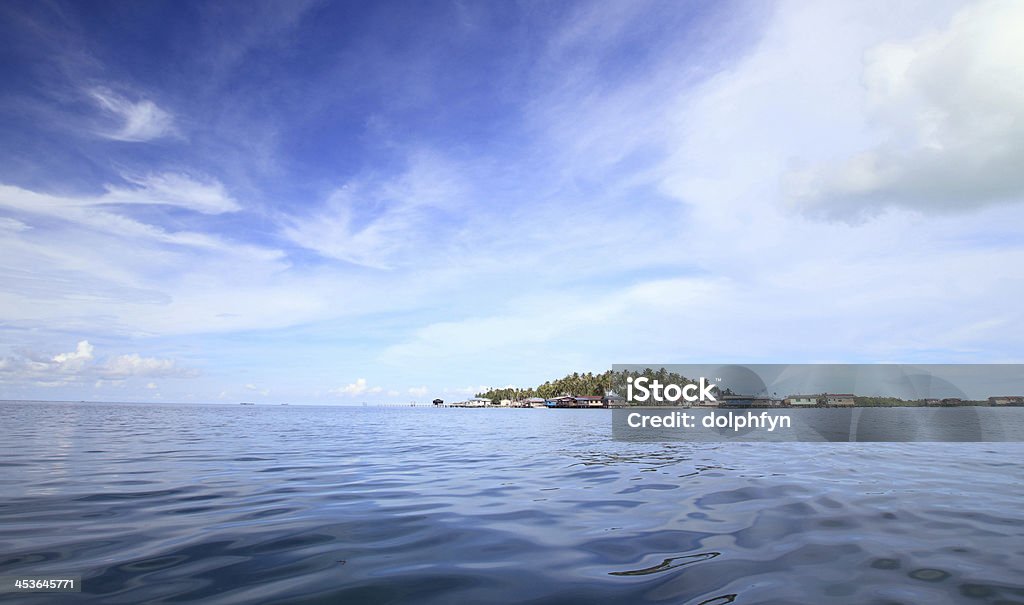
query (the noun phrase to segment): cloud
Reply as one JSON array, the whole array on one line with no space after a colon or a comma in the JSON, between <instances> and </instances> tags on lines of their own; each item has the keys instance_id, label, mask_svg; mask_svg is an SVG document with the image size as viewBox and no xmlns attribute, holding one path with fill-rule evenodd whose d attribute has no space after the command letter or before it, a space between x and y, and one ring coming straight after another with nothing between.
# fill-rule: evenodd
<instances>
[{"instance_id":1,"label":"cloud","mask_svg":"<svg viewBox=\"0 0 1024 605\"><path fill-rule=\"evenodd\" d=\"M413 387L408 389L408 393L415 397L424 397L429 393L429 389L425 386L421 386L419 387Z\"/></svg>"},{"instance_id":2,"label":"cloud","mask_svg":"<svg viewBox=\"0 0 1024 605\"><path fill-rule=\"evenodd\" d=\"M253 320L239 310L256 307L263 308L280 305L295 309L317 304L315 300L297 300L280 289L283 251L233 240L216 233L179 229L185 219L147 212L145 222L122 213L127 201L123 192L95 197L72 197L40 193L0 184L0 209L16 214L31 229L0 230L0 244L5 252L0 260L0 276L7 287L0 291L0 312L11 326L42 322L54 329L147 333L162 330L157 324L195 329L203 324L225 326ZM164 177L144 181L154 186L139 195L176 184L196 183L180 179L169 179ZM213 210L212 199L195 202L158 197L157 201ZM253 297L252 288L279 290ZM227 209L231 202L219 197L220 209ZM211 310L211 300L222 300L224 305ZM178 312L170 314L165 307L174 304Z\"/></svg>"},{"instance_id":3,"label":"cloud","mask_svg":"<svg viewBox=\"0 0 1024 605\"><path fill-rule=\"evenodd\" d=\"M28 230L30 227L21 221L6 217L0 217L0 230L5 230L11 232L16 232Z\"/></svg>"},{"instance_id":4,"label":"cloud","mask_svg":"<svg viewBox=\"0 0 1024 605\"><path fill-rule=\"evenodd\" d=\"M104 110L120 122L115 129L99 132L101 136L114 140L132 142L143 142L177 134L172 116L151 101L145 99L134 102L105 88L94 88L88 92L93 100Z\"/></svg>"},{"instance_id":5,"label":"cloud","mask_svg":"<svg viewBox=\"0 0 1024 605\"><path fill-rule=\"evenodd\" d=\"M1024 27L1024 4L1010 0L974 3L958 11L943 28L900 41L886 41L868 49L864 54L863 83L867 125L883 134L881 142L846 159L791 172L787 177L791 203L805 211L827 214L856 215L896 205L926 212L968 210L992 203L1024 200L1024 103L1024 49L1018 41Z\"/></svg>"},{"instance_id":6,"label":"cloud","mask_svg":"<svg viewBox=\"0 0 1024 605\"><path fill-rule=\"evenodd\" d=\"M79 369L94 358L93 354L94 348L89 342L83 340L78 343L75 352L57 354L51 359L62 369Z\"/></svg>"},{"instance_id":7,"label":"cloud","mask_svg":"<svg viewBox=\"0 0 1024 605\"><path fill-rule=\"evenodd\" d=\"M262 396L267 396L270 394L270 390L266 388L258 386L252 383L244 384L244 388L248 391L256 393Z\"/></svg>"},{"instance_id":8,"label":"cloud","mask_svg":"<svg viewBox=\"0 0 1024 605\"><path fill-rule=\"evenodd\" d=\"M299 246L316 252L324 257L378 269L390 269L413 260L421 263L423 254L429 252L431 241L441 248L459 225L459 210L469 195L468 187L455 164L436 153L421 150L410 154L407 170L390 177L367 175L354 179L333 191L319 210L300 216L288 216L282 232L284 237Z\"/></svg>"},{"instance_id":9,"label":"cloud","mask_svg":"<svg viewBox=\"0 0 1024 605\"><path fill-rule=\"evenodd\" d=\"M135 353L131 354L118 356L110 359L98 370L107 379L125 378L135 376L160 377L190 377L198 374L193 370L179 367L175 360L149 357L143 357Z\"/></svg>"},{"instance_id":10,"label":"cloud","mask_svg":"<svg viewBox=\"0 0 1024 605\"><path fill-rule=\"evenodd\" d=\"M139 212L132 207L141 203L167 205L202 213L227 212L239 206L218 182L164 173L135 179L138 188L108 186L108 192L98 196L76 196L48 194L0 184L0 212L17 216L2 223L0 230L0 279L6 286L0 293L0 312L8 326L45 324L55 330L149 333L164 330L157 325L201 330L210 325L228 326L254 321L245 309L267 309L259 321L264 323L273 316L293 318L284 308L318 308L317 298L297 299L282 286L296 277L282 275L284 251L223 235L212 220L199 221L185 213L168 213L165 207Z\"/></svg>"},{"instance_id":11,"label":"cloud","mask_svg":"<svg viewBox=\"0 0 1024 605\"><path fill-rule=\"evenodd\" d=\"M356 381L345 386L328 390L328 393L335 396L341 396L352 397L367 394L377 394L383 391L383 387L370 387L365 378L359 378Z\"/></svg>"},{"instance_id":12,"label":"cloud","mask_svg":"<svg viewBox=\"0 0 1024 605\"><path fill-rule=\"evenodd\" d=\"M189 378L199 375L197 370L180 366L175 360L141 356L135 353L98 360L94 353L95 347L85 339L78 342L74 351L59 353L48 357L29 352L0 358L0 382L8 383L29 382L46 386L52 386L97 381L101 383L118 382L133 378Z\"/></svg>"},{"instance_id":13,"label":"cloud","mask_svg":"<svg viewBox=\"0 0 1024 605\"><path fill-rule=\"evenodd\" d=\"M501 226L517 237L493 242L481 255L501 259L503 249L515 250L494 273L511 277L526 258L536 274L524 279L506 278L505 301L435 319L384 350L378 359L389 367L409 368L425 359L445 359L449 380L513 380L525 385L580 369L599 370L630 359L711 359L831 361L966 361L1019 359L1020 313L1004 295L1018 296L1023 281L994 267L1018 266L1021 213L1018 207L971 205L970 217L895 212L856 223L825 221L794 210L785 175L829 165L878 144L878 137L915 142L908 149L920 151L925 144L894 132L899 125L915 124L915 102L900 104L883 95L869 106L865 90L873 50L960 26L946 3L855 4L780 2L753 41L725 39L738 50L723 67L697 79L687 72L686 48L650 45L663 59L636 78L574 80L573 89L532 106L533 116L554 141L544 160L564 176L547 195L558 214L582 223L537 220L520 205ZM552 284L542 278L551 267L565 282ZM603 267L606 277L586 275L587 266ZM572 102L579 91L608 93L583 96L583 103ZM482 278L472 290L502 283ZM900 200L879 195L879 203L896 206ZM572 242L591 242L587 251L570 248ZM833 192L820 203L840 205ZM951 69L954 80L972 69ZM966 176L950 167L948 179ZM971 33L984 45L983 28ZM547 237L531 237L539 224ZM618 208L629 208L635 216L616 214ZM996 149L1013 149L990 139ZM942 206L937 196L926 203Z\"/></svg>"},{"instance_id":14,"label":"cloud","mask_svg":"<svg viewBox=\"0 0 1024 605\"><path fill-rule=\"evenodd\" d=\"M224 192L223 186L216 182L202 183L181 175L165 174L138 180L142 187L135 189L108 187L108 194L95 197L73 197L43 194L12 186L0 184L0 208L38 218L67 222L83 228L127 237L149 239L157 242L207 248L219 248L225 251L241 249L237 246L226 246L217 237L203 233L187 231L169 231L157 225L142 222L119 213L110 211L105 207L144 204L175 206L208 214L234 211L239 208L236 202ZM28 230L12 224L14 232ZM45 237L46 233L40 232L35 237ZM19 219L20 225L31 227Z\"/></svg>"},{"instance_id":15,"label":"cloud","mask_svg":"<svg viewBox=\"0 0 1024 605\"><path fill-rule=\"evenodd\" d=\"M138 204L149 204L179 207L205 214L219 214L239 211L241 208L237 201L230 196L223 185L219 181L195 179L187 174L167 172L137 177L127 176L123 178L137 187L127 188L107 185L107 194L94 200L97 205Z\"/></svg>"},{"instance_id":16,"label":"cloud","mask_svg":"<svg viewBox=\"0 0 1024 605\"><path fill-rule=\"evenodd\" d=\"M359 134L346 126L362 120L343 92L354 81L348 61L326 81L278 73L293 105L276 96L223 97L237 110L205 112L181 166L210 166L230 187L195 171L163 169L158 145L139 155L139 170L91 195L45 194L18 187L0 188L0 242L0 318L23 344L66 332L115 338L189 335L225 372L210 394L259 374L279 397L290 384L333 384L339 358L359 380L330 390L333 397L401 397L379 387L401 374L403 385L535 383L543 379L635 360L962 361L1019 360L1023 318L1012 302L1021 297L1021 205L993 203L1018 187L1018 174L997 170L1017 154L1019 73L1004 78L1014 89L1001 94L990 74L1016 64L1017 50L990 52L1011 20L1007 5L979 4L962 10L945 2L802 3L782 1L757 8L682 11L670 5L625 4L612 10L580 4L562 21L548 21L501 65L527 61L531 70L502 69L485 83L505 94L501 108L464 93L453 106L471 122L431 119L445 98L444 79L427 72L415 105L373 107L386 127ZM84 362L96 376L108 365L161 372L160 355L149 363L110 357ZM53 354L0 360L0 372L37 366L54 374ZM392 99L405 89L382 57L379 90ZM254 35L264 62L282 48ZM83 181L54 177L53 191L72 191ZM345 154L307 155L336 147L339 134L347 135ZM97 155L97 163L123 166L124 157ZM934 73L946 73L956 86L938 87ZM94 148L125 153L128 147L91 142ZM849 217L865 213L860 221L819 220L822 215ZM454 80L467 77L457 64L445 65ZM470 385L458 392L469 396L487 387ZM298 370L282 359L308 359ZM970 213L930 212L957 207Z\"/></svg>"}]
</instances>

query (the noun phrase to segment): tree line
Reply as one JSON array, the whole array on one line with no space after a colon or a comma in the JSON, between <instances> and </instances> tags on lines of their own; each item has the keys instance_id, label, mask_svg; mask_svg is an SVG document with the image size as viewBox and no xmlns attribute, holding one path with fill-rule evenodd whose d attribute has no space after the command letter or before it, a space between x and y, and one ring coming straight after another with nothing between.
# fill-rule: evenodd
<instances>
[{"instance_id":1,"label":"tree line","mask_svg":"<svg viewBox=\"0 0 1024 605\"><path fill-rule=\"evenodd\" d=\"M477 394L476 397L498 401L506 399L516 401L537 397L546 399L565 395L574 396L604 396L613 394L626 395L627 378L645 376L652 380L657 380L663 384L673 383L681 386L698 381L667 370L663 367L658 369L648 368L641 370L610 370L597 374L591 372L581 373L575 372L558 379L547 381L538 386L525 388L511 387L491 389Z\"/></svg>"}]
</instances>

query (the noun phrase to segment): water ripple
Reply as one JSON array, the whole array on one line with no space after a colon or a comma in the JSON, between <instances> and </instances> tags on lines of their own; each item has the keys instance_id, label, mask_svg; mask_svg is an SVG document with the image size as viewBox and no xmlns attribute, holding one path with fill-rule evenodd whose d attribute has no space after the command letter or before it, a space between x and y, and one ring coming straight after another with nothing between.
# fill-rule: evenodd
<instances>
[{"instance_id":1,"label":"water ripple","mask_svg":"<svg viewBox=\"0 0 1024 605\"><path fill-rule=\"evenodd\" d=\"M81 574L84 592L72 595L0 595L3 603L445 603L660 603L714 605L733 603L1024 603L1024 446L1017 444L648 444L610 441L610 418L601 411L367 409L0 403L0 479L5 495L0 504L0 574Z\"/></svg>"}]
</instances>

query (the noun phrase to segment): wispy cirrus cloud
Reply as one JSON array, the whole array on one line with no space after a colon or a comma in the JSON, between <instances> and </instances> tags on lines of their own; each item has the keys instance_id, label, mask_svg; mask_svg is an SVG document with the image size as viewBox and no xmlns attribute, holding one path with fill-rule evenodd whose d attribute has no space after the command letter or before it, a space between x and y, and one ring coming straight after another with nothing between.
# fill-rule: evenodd
<instances>
[{"instance_id":1,"label":"wispy cirrus cloud","mask_svg":"<svg viewBox=\"0 0 1024 605\"><path fill-rule=\"evenodd\" d=\"M135 187L108 185L106 193L98 196L72 196L45 194L13 186L0 184L0 209L21 214L23 219L12 219L23 225L32 226L32 217L63 221L85 228L131 237L150 239L170 244L227 249L216 236L197 232L181 231L170 231L159 225L139 221L116 209L137 205L152 205L179 208L206 214L219 214L238 211L240 207L219 182L213 180L201 181L184 174L163 173L138 177L126 177Z\"/></svg>"},{"instance_id":2,"label":"wispy cirrus cloud","mask_svg":"<svg viewBox=\"0 0 1024 605\"><path fill-rule=\"evenodd\" d=\"M452 237L461 227L465 214L459 211L472 207L474 194L459 166L436 152L421 150L409 154L407 168L396 175L383 176L370 174L358 177L337 188L319 208L301 215L284 217L283 236L296 245L314 251L323 257L379 269L390 269L413 260L421 263L426 252L452 243Z\"/></svg>"},{"instance_id":3,"label":"wispy cirrus cloud","mask_svg":"<svg viewBox=\"0 0 1024 605\"><path fill-rule=\"evenodd\" d=\"M27 224L19 220L7 217L0 217L0 230L5 230L13 232L24 231L30 228Z\"/></svg>"},{"instance_id":4,"label":"wispy cirrus cloud","mask_svg":"<svg viewBox=\"0 0 1024 605\"><path fill-rule=\"evenodd\" d=\"M129 142L144 142L166 137L175 136L179 134L174 124L173 116L150 100L144 99L133 101L107 88L98 87L90 90L89 95L94 101L114 122L113 127L96 133L101 136L113 140Z\"/></svg>"},{"instance_id":5,"label":"wispy cirrus cloud","mask_svg":"<svg viewBox=\"0 0 1024 605\"><path fill-rule=\"evenodd\" d=\"M123 175L124 180L131 184L131 187L106 185L107 193L93 200L96 205L144 204L177 207L205 214L220 214L239 211L242 207L227 191L223 184L216 180L205 178L196 178L187 174L170 172L137 176L131 175Z\"/></svg>"}]
</instances>

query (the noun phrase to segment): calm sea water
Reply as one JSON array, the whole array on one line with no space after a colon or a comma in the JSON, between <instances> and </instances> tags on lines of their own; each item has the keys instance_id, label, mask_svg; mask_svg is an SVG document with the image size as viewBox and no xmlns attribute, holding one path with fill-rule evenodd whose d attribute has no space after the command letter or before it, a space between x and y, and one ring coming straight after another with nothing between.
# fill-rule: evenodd
<instances>
[{"instance_id":1,"label":"calm sea water","mask_svg":"<svg viewBox=\"0 0 1024 605\"><path fill-rule=\"evenodd\" d=\"M3 403L0 409L0 575L82 575L82 594L0 595L0 602L47 603L201 602L206 603L451 603L455 602L608 603L1024 603L1024 444L744 444L630 443L611 441L608 410L504 410Z\"/></svg>"}]
</instances>

